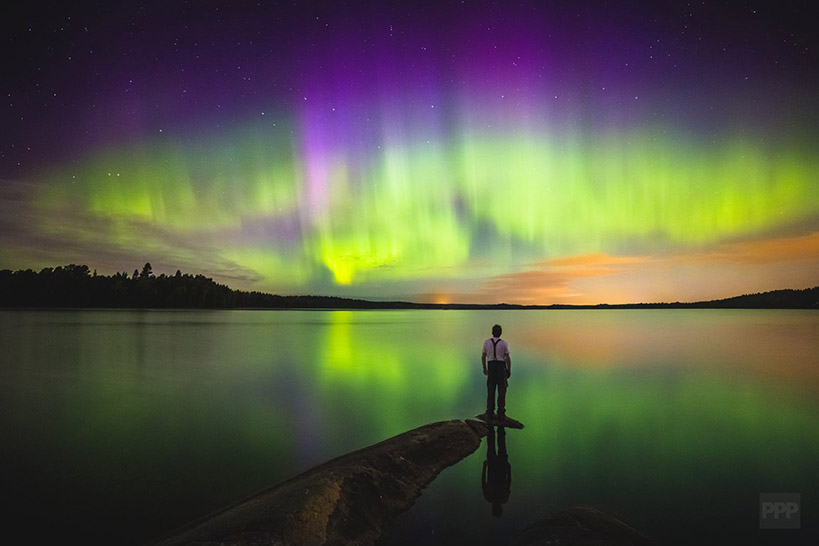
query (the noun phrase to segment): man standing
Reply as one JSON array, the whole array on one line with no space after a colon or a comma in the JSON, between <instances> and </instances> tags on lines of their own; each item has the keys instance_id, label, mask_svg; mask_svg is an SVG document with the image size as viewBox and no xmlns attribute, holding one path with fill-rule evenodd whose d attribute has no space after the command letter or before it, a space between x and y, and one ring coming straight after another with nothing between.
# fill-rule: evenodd
<instances>
[{"instance_id":1,"label":"man standing","mask_svg":"<svg viewBox=\"0 0 819 546\"><path fill-rule=\"evenodd\" d=\"M495 406L495 392L497 388L497 402L498 416L501 420L505 418L505 402L508 379L511 374L511 360L507 341L500 339L502 328L497 324L492 327L492 337L485 340L482 353L482 362L483 372L487 377L487 396L486 417L490 420L494 418Z\"/></svg>"}]
</instances>

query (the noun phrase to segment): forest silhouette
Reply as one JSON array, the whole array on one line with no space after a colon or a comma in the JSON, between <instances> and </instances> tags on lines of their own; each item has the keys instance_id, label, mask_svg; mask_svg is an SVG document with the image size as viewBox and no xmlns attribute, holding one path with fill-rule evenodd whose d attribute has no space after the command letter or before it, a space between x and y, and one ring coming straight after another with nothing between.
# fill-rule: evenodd
<instances>
[{"instance_id":1,"label":"forest silhouette","mask_svg":"<svg viewBox=\"0 0 819 546\"><path fill-rule=\"evenodd\" d=\"M14 271L6 269L0 271L0 308L184 308L221 309L250 308L276 309L323 308L372 309L546 309L699 308L770 308L819 309L819 287L797 290L786 289L709 301L685 303L654 303L578 305L448 304L417 303L398 301L374 301L328 296L307 295L285 296L253 291L234 290L203 275L182 274L178 269L174 275L154 274L150 263L146 263L141 270L135 269L131 275L121 272L109 276L97 274L86 265L69 265L45 268L37 272L30 269Z\"/></svg>"},{"instance_id":2,"label":"forest silhouette","mask_svg":"<svg viewBox=\"0 0 819 546\"><path fill-rule=\"evenodd\" d=\"M178 269L175 275L154 274L150 263L146 263L140 271L135 269L131 275L121 271L111 276L99 275L87 266L74 264L52 268L45 268L38 272L30 270L0 270L0 307L89 308L204 308L219 309L244 308L368 307L368 301L318 296L281 296L263 293L234 290L203 275L182 274Z\"/></svg>"}]
</instances>

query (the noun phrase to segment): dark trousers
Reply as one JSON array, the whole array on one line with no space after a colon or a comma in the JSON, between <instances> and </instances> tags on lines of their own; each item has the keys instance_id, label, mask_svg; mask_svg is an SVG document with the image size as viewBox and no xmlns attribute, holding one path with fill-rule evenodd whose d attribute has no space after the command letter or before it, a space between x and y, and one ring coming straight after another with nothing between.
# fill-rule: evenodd
<instances>
[{"instance_id":1,"label":"dark trousers","mask_svg":"<svg viewBox=\"0 0 819 546\"><path fill-rule=\"evenodd\" d=\"M487 388L487 414L493 414L495 409L495 392L497 388L497 402L498 412L501 416L505 414L505 404L507 385L507 380L506 365L504 361L488 361Z\"/></svg>"}]
</instances>

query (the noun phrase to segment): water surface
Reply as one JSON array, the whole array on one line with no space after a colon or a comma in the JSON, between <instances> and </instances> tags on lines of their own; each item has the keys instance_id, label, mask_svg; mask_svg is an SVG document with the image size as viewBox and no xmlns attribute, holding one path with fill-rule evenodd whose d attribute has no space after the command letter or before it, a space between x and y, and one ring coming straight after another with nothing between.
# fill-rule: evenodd
<instances>
[{"instance_id":1,"label":"water surface","mask_svg":"<svg viewBox=\"0 0 819 546\"><path fill-rule=\"evenodd\" d=\"M493 323L502 323L514 359L508 397L509 414L526 423L526 429L505 434L513 484L501 518L494 518L481 489L481 470L487 455L485 442L475 454L443 473L382 540L383 544L439 543L506 544L535 518L576 505L593 506L622 519L663 544L816 542L819 445L819 314L811 311L716 310L425 311L0 311L0 423L3 483L16 505L7 515L9 528L82 538L89 544L141 544L222 505L242 498L327 459L430 422L472 416L481 411L485 392L479 350ZM760 492L801 492L803 513L801 531L759 531L758 504Z\"/></svg>"}]
</instances>

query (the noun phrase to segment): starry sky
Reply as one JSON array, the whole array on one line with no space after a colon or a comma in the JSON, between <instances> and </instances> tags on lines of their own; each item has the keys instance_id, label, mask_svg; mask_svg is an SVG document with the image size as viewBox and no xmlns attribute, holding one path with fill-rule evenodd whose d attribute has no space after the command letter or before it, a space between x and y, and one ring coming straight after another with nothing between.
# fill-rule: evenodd
<instances>
[{"instance_id":1,"label":"starry sky","mask_svg":"<svg viewBox=\"0 0 819 546\"><path fill-rule=\"evenodd\" d=\"M149 260L156 273L199 272L235 288L286 294L319 294L394 300L541 304L703 300L782 288L807 288L819 283L819 63L810 2L471 1L357 2L80 2L54 7L36 1L3 9L0 156L0 268L20 269L82 263L105 274L136 269Z\"/></svg>"}]
</instances>

